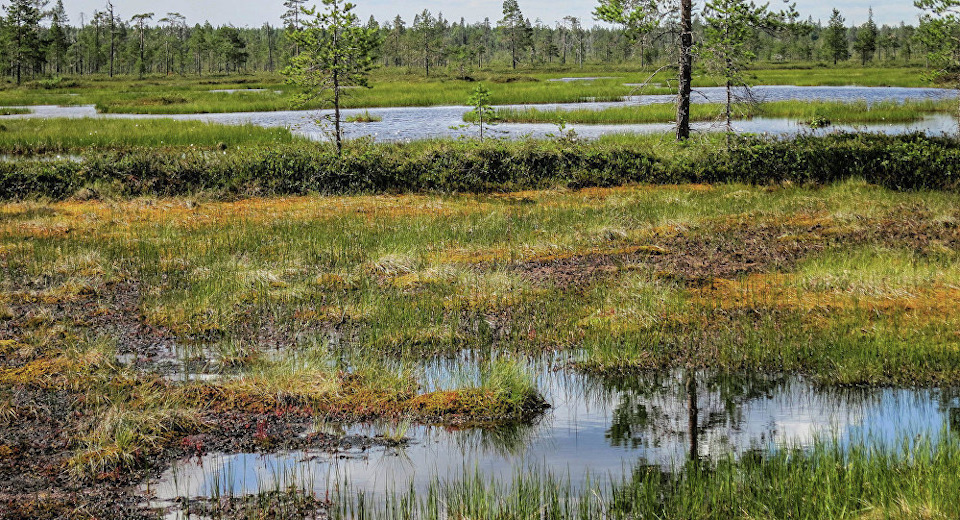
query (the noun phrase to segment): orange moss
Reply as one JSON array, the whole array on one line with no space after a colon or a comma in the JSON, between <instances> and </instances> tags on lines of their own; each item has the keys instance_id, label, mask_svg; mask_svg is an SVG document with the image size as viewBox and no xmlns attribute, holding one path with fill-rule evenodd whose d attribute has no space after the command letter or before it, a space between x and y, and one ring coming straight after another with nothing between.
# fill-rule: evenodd
<instances>
[{"instance_id":1,"label":"orange moss","mask_svg":"<svg viewBox=\"0 0 960 520\"><path fill-rule=\"evenodd\" d=\"M0 356L6 358L13 352L18 350L23 347L17 341L13 340L0 340Z\"/></svg>"},{"instance_id":2,"label":"orange moss","mask_svg":"<svg viewBox=\"0 0 960 520\"><path fill-rule=\"evenodd\" d=\"M653 256L658 255L669 254L671 251L656 245L632 245L620 247L610 248L595 247L566 253L540 256L536 256L526 259L527 262L542 263L551 263L585 257L605 257L624 256L638 254L645 254Z\"/></svg>"},{"instance_id":3,"label":"orange moss","mask_svg":"<svg viewBox=\"0 0 960 520\"><path fill-rule=\"evenodd\" d=\"M267 386L251 380L243 383L218 385L202 384L184 388L181 393L188 403L216 412L274 413L302 414L354 419L407 417L424 420L461 418L484 419L510 419L542 408L543 402L539 396L528 396L520 410L504 396L493 391L481 389L467 389L417 394L413 385L404 390L382 389L355 375L341 374L335 388L324 392L312 392L307 388L303 393L291 392L263 391Z\"/></svg>"},{"instance_id":4,"label":"orange moss","mask_svg":"<svg viewBox=\"0 0 960 520\"><path fill-rule=\"evenodd\" d=\"M197 229L209 226L220 226L231 222L251 224L272 223L282 220L292 222L330 219L353 214L370 221L375 221L419 217L432 218L512 210L502 206L499 202L528 201L556 208L577 207L592 203L603 203L606 198L626 194L660 191L706 191L714 188L704 185L677 185L673 186L629 186L610 188L590 188L575 192L541 191L526 191L477 197L459 197L443 198L427 195L329 196L310 196L254 198L237 201L201 203L180 199L139 199L117 202L87 201L71 201L48 205L49 213L29 222L10 222L0 226L0 235L37 238L54 238L96 230L121 236L137 225L154 225L171 226L180 229ZM29 209L18 205L8 205L0 210L6 213L21 214Z\"/></svg>"},{"instance_id":5,"label":"orange moss","mask_svg":"<svg viewBox=\"0 0 960 520\"><path fill-rule=\"evenodd\" d=\"M704 306L728 309L760 307L790 309L790 310L835 312L857 310L879 315L902 314L924 322L957 318L960 314L960 287L938 285L899 291L889 291L885 294L864 295L842 290L805 290L797 287L792 276L780 274L756 274L739 280L716 279L710 285L692 291L694 302Z\"/></svg>"},{"instance_id":6,"label":"orange moss","mask_svg":"<svg viewBox=\"0 0 960 520\"><path fill-rule=\"evenodd\" d=\"M78 371L75 363L63 357L44 358L33 361L20 367L0 369L0 385L31 385L43 388L59 388L67 383L71 379L70 375Z\"/></svg>"}]
</instances>

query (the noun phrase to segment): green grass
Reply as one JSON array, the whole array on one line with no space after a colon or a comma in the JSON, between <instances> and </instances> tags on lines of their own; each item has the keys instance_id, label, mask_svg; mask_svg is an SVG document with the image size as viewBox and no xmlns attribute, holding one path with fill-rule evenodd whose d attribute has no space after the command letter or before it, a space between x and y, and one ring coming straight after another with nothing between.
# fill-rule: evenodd
<instances>
[{"instance_id":1,"label":"green grass","mask_svg":"<svg viewBox=\"0 0 960 520\"><path fill-rule=\"evenodd\" d=\"M382 122L382 117L380 116L371 114L369 111L365 111L365 112L347 117L343 120L348 123L365 123Z\"/></svg>"},{"instance_id":2,"label":"green grass","mask_svg":"<svg viewBox=\"0 0 960 520\"><path fill-rule=\"evenodd\" d=\"M19 88L9 85L0 90L0 105L91 104L105 112L159 114L289 110L296 107L291 103L295 92L280 75L263 74L251 76L173 77L149 77L144 79L93 77L65 78L61 81L43 80ZM572 67L541 70L492 70L472 73L470 81L443 74L427 78L416 72L392 69L375 70L372 80L373 89L352 90L345 102L347 108L406 106L463 105L480 80L491 89L493 104L571 103L586 100L617 100L625 96L639 93L637 89L623 84L646 82L652 73L627 66L604 67L592 66L581 69ZM862 68L854 66L831 67L810 65L805 67L786 68L767 66L752 72L756 84L899 86L931 86L920 68ZM662 86L674 79L669 72L660 72L642 94L671 94L671 90ZM608 75L613 78L584 82L553 82L549 79ZM695 80L696 86L716 86L722 82L699 73ZM266 92L214 93L210 90L263 88ZM302 108L319 108L316 104Z\"/></svg>"},{"instance_id":3,"label":"green grass","mask_svg":"<svg viewBox=\"0 0 960 520\"><path fill-rule=\"evenodd\" d=\"M17 154L62 153L77 153L92 149L109 150L136 147L167 148L176 147L193 147L203 149L290 144L305 140L295 137L287 128L265 128L253 125L221 125L190 121L179 121L159 119L117 119L83 118L79 119L12 119L4 121L0 127L0 153Z\"/></svg>"},{"instance_id":4,"label":"green grass","mask_svg":"<svg viewBox=\"0 0 960 520\"><path fill-rule=\"evenodd\" d=\"M332 512L332 518L422 519L441 520L452 513L461 518L548 519L700 519L705 520L810 518L844 520L929 520L955 518L960 514L960 500L954 491L960 483L960 440L954 435L936 440L905 441L902 447L880 449L864 444L854 444L846 452L827 441L808 451L784 449L774 453L751 453L738 460L726 456L715 462L689 463L673 471L638 464L625 478L602 484L605 475L597 475L594 481L572 482L561 474L534 469L516 473L512 478L497 480L465 468L462 476L434 481L425 491L389 492L385 501L352 496L348 487L339 493Z\"/></svg>"},{"instance_id":5,"label":"green grass","mask_svg":"<svg viewBox=\"0 0 960 520\"><path fill-rule=\"evenodd\" d=\"M934 87L926 70L920 65L908 67L864 67L849 62L836 65L770 67L758 68L749 72L754 76L756 84L811 86L852 86L883 87L887 86L898 87Z\"/></svg>"},{"instance_id":6,"label":"green grass","mask_svg":"<svg viewBox=\"0 0 960 520\"><path fill-rule=\"evenodd\" d=\"M756 117L788 118L803 122L824 121L834 124L848 124L886 122L892 123L917 121L932 113L953 113L956 109L956 103L951 101L885 102L869 105L865 102L844 103L832 102L779 101L766 103L755 106L734 106L733 119L747 119ZM644 106L620 107L597 110L580 109L574 110L542 110L535 108L509 109L497 109L494 116L498 121L513 123L557 123L561 121L573 124L631 124L668 123L675 120L676 110L672 104L656 104ZM694 104L692 108L691 118L696 121L722 120L725 108L723 104ZM474 116L464 115L465 121L472 121Z\"/></svg>"},{"instance_id":7,"label":"green grass","mask_svg":"<svg viewBox=\"0 0 960 520\"><path fill-rule=\"evenodd\" d=\"M23 115L31 113L31 110L27 108L7 107L0 107L0 116Z\"/></svg>"},{"instance_id":8,"label":"green grass","mask_svg":"<svg viewBox=\"0 0 960 520\"><path fill-rule=\"evenodd\" d=\"M531 195L539 204L524 205L509 197L433 196L280 199L258 203L250 214L241 203L214 203L195 209L152 210L132 229L123 224L138 214L136 203L125 203L116 213L106 205L81 210L104 213L104 224L85 224L66 206L22 229L12 220L2 245L12 247L30 233L64 224L83 229L84 238L52 238L34 242L30 250L6 257L12 272L34 277L51 268L51 258L86 258L94 250L99 266L120 265L146 288L140 310L149 322L185 336L212 334L224 341L250 343L247 326L283 329L342 322L351 328L358 346L405 357L486 345L491 331L461 324L495 312L509 312L515 322L498 343L522 350L554 349L574 342L580 369L591 371L659 369L690 364L723 370L780 370L808 374L826 383L931 383L960 381L952 292L960 282L957 253L948 246L955 237L957 194L902 194L851 182L817 190L793 188L771 191L739 185L724 185L705 190L642 187L579 193L544 192ZM755 276L716 273L705 267L686 267L686 247L698 243L729 249L731 263L737 254L756 259ZM610 278L587 279L571 287L535 266L561 260L589 263L590 254L620 267ZM890 262L915 264L924 257L926 278L893 279L868 272ZM863 264L856 291L835 279L852 263ZM872 247L884 248L871 263L836 260ZM888 228L907 226L930 242L885 233ZM805 252L796 259L764 256L770 248ZM794 272L793 263L805 266L830 261L820 271ZM696 281L712 275L726 280L702 290ZM109 238L119 233L140 236L135 245ZM198 224L187 228L175 224L185 219ZM241 259L229 252L248 251Z\"/></svg>"},{"instance_id":9,"label":"green grass","mask_svg":"<svg viewBox=\"0 0 960 520\"><path fill-rule=\"evenodd\" d=\"M960 380L960 227L960 194L949 191L891 191L856 179L822 185L728 183L543 190L514 193L267 197L214 200L202 197L10 202L0 205L0 319L6 324L0 345L0 411L12 429L43 414L23 408L23 395L40 395L43 402L65 402L71 413L57 415L67 440L50 479L116 477L143 468L188 436L219 425L224 415L251 419L250 436L258 418L439 422L529 419L540 411L536 383L520 359L556 352L558 368L607 374L696 367L725 372L805 374L820 384L955 386ZM628 481L588 496L532 474L520 494L487 479L436 485L436 493L412 499L403 506L425 511L443 501L469 517L525 517L532 510L563 517L569 511L625 516L782 518L798 511L810 517L911 518L919 514L956 515L957 455L955 439L902 451L836 450L827 448L711 462L675 473L640 467ZM433 360L502 352L472 380L453 378L449 387L427 392L420 387L424 368ZM152 357L177 344L175 369L189 375L185 384L164 380ZM700 157L709 149L647 137L641 142L668 155ZM135 355L137 367L123 367L114 356L121 344ZM436 143L416 145L435 159ZM283 440L264 436L258 446Z\"/></svg>"}]
</instances>

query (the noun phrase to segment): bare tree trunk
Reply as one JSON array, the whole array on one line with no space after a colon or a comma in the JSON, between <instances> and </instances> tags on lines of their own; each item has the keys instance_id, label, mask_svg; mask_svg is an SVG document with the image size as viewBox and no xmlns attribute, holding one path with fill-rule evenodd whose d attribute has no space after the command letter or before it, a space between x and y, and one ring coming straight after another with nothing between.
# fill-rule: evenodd
<instances>
[{"instance_id":1,"label":"bare tree trunk","mask_svg":"<svg viewBox=\"0 0 960 520\"><path fill-rule=\"evenodd\" d=\"M689 452L689 459L693 462L699 461L699 406L697 388L696 373L692 368L688 368L685 375L686 381L686 385L688 412Z\"/></svg>"},{"instance_id":2,"label":"bare tree trunk","mask_svg":"<svg viewBox=\"0 0 960 520\"><path fill-rule=\"evenodd\" d=\"M957 135L959 139L960 137L960 98L958 98L957 112L956 114L957 122L956 120L957 126ZM955 88L956 89L959 94L960 92L960 83L958 83Z\"/></svg>"},{"instance_id":3,"label":"bare tree trunk","mask_svg":"<svg viewBox=\"0 0 960 520\"><path fill-rule=\"evenodd\" d=\"M335 44L336 51L334 56L333 77L334 112L335 122L335 136L337 152L338 156L342 155L342 144L343 139L341 125L341 91L340 86L339 47ZM338 35L333 36L338 40Z\"/></svg>"},{"instance_id":4,"label":"bare tree trunk","mask_svg":"<svg viewBox=\"0 0 960 520\"><path fill-rule=\"evenodd\" d=\"M690 136L690 108L692 88L692 49L693 45L692 22L692 0L681 0L681 30L679 80L679 91L677 107L677 140L687 140Z\"/></svg>"},{"instance_id":5,"label":"bare tree trunk","mask_svg":"<svg viewBox=\"0 0 960 520\"><path fill-rule=\"evenodd\" d=\"M339 80L336 74L334 76L334 94L335 128L335 135L337 151L338 155L342 154L342 141L343 139L341 125L340 92Z\"/></svg>"}]
</instances>

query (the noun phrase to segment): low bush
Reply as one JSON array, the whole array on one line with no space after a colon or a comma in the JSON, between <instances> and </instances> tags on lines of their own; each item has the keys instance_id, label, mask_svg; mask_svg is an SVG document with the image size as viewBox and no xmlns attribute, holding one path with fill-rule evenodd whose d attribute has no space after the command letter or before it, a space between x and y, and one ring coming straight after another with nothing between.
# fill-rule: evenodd
<instances>
[{"instance_id":1,"label":"low bush","mask_svg":"<svg viewBox=\"0 0 960 520\"><path fill-rule=\"evenodd\" d=\"M340 158L327 146L305 142L222 151L217 150L140 148L88 152L68 160L24 160L0 163L0 199L17 199L33 197L65 198L88 186L112 185L124 196L152 195L163 196L205 193L214 196L243 196L317 193L330 194L418 192L484 192L561 187L579 188L633 183L744 182L756 184L779 183L828 183L856 177L893 189L956 189L960 172L960 142L917 134L901 136L835 134L827 136L802 136L790 139L738 137L727 146L714 142L685 145L668 144L652 145L650 140L613 139L582 142L541 140L484 142L444 140L396 144L374 144L368 141L352 141Z\"/></svg>"}]
</instances>

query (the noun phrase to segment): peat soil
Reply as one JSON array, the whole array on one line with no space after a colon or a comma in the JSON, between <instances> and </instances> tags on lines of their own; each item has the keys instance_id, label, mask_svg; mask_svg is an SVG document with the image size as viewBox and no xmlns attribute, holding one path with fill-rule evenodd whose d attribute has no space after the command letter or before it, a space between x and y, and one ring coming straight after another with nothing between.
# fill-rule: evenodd
<instances>
[{"instance_id":1,"label":"peat soil","mask_svg":"<svg viewBox=\"0 0 960 520\"><path fill-rule=\"evenodd\" d=\"M660 278L674 280L688 287L703 287L718 279L733 279L744 275L789 270L801 260L835 246L851 247L873 245L889 248L904 248L922 254L930 254L940 250L957 250L960 246L960 212L946 218L937 219L918 208L902 208L892 214L878 218L840 222L824 217L813 216L776 221L769 220L731 219L713 222L691 230L666 229L654 231L643 244L614 244L609 249L577 254L542 257L518 263L513 268L535 284L550 284L565 289L583 289L595 283L600 278L627 269L647 269Z\"/></svg>"},{"instance_id":2,"label":"peat soil","mask_svg":"<svg viewBox=\"0 0 960 520\"><path fill-rule=\"evenodd\" d=\"M369 448L394 442L372 437L354 436L343 437L313 432L314 419L311 410L298 407L264 410L213 408L201 411L200 420L203 425L195 434L179 436L163 453L150 458L149 464L132 471L113 471L82 479L69 472L69 462L79 445L78 433L94 418L84 415L83 401L91 397L74 390L72 382L58 374L43 374L51 379L8 381L0 388L0 398L10 404L0 409L0 519L55 519L86 518L117 519L156 519L157 513L147 508L137 490L140 482L159 473L173 461L210 452L249 453L307 449L334 452ZM139 287L132 283L108 284L64 301L48 303L29 295L38 293L46 283L31 287L29 283L19 288L19 296L10 304L11 318L0 321L0 341L17 341L25 330L35 327L39 316L47 326L67 322L117 338L117 353L142 360L165 357L176 339L169 331L144 323L139 308ZM0 352L0 372L9 373L36 360L14 351ZM240 501L216 507L242 518L250 505ZM311 514L321 515L324 504L302 497L297 503L301 507L316 506ZM54 335L66 334L65 329L53 326ZM199 512L211 505L191 504Z\"/></svg>"}]
</instances>

